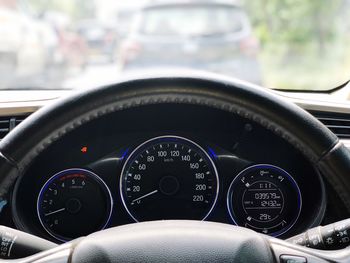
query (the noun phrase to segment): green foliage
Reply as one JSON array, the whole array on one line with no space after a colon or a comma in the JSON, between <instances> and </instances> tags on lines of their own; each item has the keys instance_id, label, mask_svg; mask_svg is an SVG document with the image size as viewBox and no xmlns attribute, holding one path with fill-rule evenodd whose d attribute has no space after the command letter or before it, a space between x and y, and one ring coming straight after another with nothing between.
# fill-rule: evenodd
<instances>
[{"instance_id":1,"label":"green foliage","mask_svg":"<svg viewBox=\"0 0 350 263\"><path fill-rule=\"evenodd\" d=\"M350 14L350 0L243 0L252 23L253 29L261 44L260 61L263 72L265 86L283 89L329 89L341 84L349 79L350 62L349 58L350 52L350 41L349 36L350 22L348 18Z\"/></svg>"},{"instance_id":2,"label":"green foliage","mask_svg":"<svg viewBox=\"0 0 350 263\"><path fill-rule=\"evenodd\" d=\"M257 35L264 44L268 42L282 42L295 45L309 43L316 41L320 44L320 48L328 41L332 41L336 35L333 33L337 31L338 17L339 11L342 7L342 0L245 0L245 5L250 16Z\"/></svg>"},{"instance_id":3,"label":"green foliage","mask_svg":"<svg viewBox=\"0 0 350 263\"><path fill-rule=\"evenodd\" d=\"M32 9L33 8L36 12L41 13L48 11L58 11L68 15L74 19L78 19L89 18L94 17L95 8L93 0L26 0Z\"/></svg>"}]
</instances>

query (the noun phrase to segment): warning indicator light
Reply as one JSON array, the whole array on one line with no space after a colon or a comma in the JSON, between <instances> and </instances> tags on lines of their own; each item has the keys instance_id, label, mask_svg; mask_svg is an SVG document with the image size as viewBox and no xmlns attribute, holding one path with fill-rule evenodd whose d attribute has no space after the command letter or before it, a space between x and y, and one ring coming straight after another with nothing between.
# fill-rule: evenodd
<instances>
[{"instance_id":1,"label":"warning indicator light","mask_svg":"<svg viewBox=\"0 0 350 263\"><path fill-rule=\"evenodd\" d=\"M87 146L83 146L80 151L83 153L87 153L88 149L88 147Z\"/></svg>"}]
</instances>

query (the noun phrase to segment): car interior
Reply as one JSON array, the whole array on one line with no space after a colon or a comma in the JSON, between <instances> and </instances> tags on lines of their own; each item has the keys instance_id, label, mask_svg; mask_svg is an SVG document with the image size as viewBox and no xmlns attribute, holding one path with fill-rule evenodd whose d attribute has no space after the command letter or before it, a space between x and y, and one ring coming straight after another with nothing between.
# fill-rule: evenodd
<instances>
[{"instance_id":1,"label":"car interior","mask_svg":"<svg viewBox=\"0 0 350 263\"><path fill-rule=\"evenodd\" d=\"M313 40L302 45L299 33L294 43L290 34L287 39L290 49L284 49L283 63L296 64L295 68L271 66L271 58L277 59L280 49L266 40L277 27L268 34L261 27L269 25L268 12L274 13L279 5L301 12L294 1L270 1L265 11L258 1L150 1L113 5L91 1L74 8L65 2L43 5L42 1L25 1L7 0L0 3L0 32L6 32L0 40L0 167L0 262L32 263L129 262L270 262L293 263L350 262L350 88L348 72L332 83L305 88L306 83L329 73L329 79L334 78L329 66L325 72L305 72L287 79L278 87L282 73L304 68L298 53L302 46L308 52L317 46ZM316 0L303 5L302 14L345 14L340 7L350 7L349 1L324 6ZM26 38L16 51L1 51L1 44L19 37L14 24L28 25ZM118 33L107 16L114 7L124 19L133 15L132 26L120 29L123 20L118 20ZM51 48L23 52L27 40L32 47L38 44L33 36L38 29ZM47 12L34 15L26 9L28 5ZM43 72L34 72L31 63L38 67L45 57ZM93 3L97 12L91 17L87 3ZM57 37L57 50L49 39L49 35ZM326 61L327 57L314 52L319 60ZM281 20L288 27L287 18L281 15ZM68 24L63 15L72 17ZM10 52L16 63L9 62Z\"/></svg>"}]
</instances>

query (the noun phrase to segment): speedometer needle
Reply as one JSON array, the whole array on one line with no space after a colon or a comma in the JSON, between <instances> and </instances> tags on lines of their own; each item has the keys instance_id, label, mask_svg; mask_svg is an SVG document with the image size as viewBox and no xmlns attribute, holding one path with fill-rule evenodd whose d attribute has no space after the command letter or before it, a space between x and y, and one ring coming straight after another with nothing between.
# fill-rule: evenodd
<instances>
[{"instance_id":1,"label":"speedometer needle","mask_svg":"<svg viewBox=\"0 0 350 263\"><path fill-rule=\"evenodd\" d=\"M63 208L56 210L52 212L46 213L45 216L47 216L58 213L62 211L65 211L66 208Z\"/></svg>"},{"instance_id":2,"label":"speedometer needle","mask_svg":"<svg viewBox=\"0 0 350 263\"><path fill-rule=\"evenodd\" d=\"M158 192L158 190L155 190L151 192L144 195L133 200L132 200L131 204L132 202L132 204L144 198L154 194Z\"/></svg>"}]
</instances>

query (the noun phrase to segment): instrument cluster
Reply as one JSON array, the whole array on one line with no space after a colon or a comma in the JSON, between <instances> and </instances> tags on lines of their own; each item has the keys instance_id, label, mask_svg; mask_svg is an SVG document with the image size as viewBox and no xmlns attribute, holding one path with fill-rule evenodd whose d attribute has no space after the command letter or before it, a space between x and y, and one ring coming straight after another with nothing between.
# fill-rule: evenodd
<instances>
[{"instance_id":1,"label":"instrument cluster","mask_svg":"<svg viewBox=\"0 0 350 263\"><path fill-rule=\"evenodd\" d=\"M11 204L14 221L18 228L60 242L65 242L110 227L144 221L177 219L184 220L206 220L227 223L249 228L268 235L284 238L295 234L321 222L325 211L325 196L323 180L319 173L301 154L285 141L254 123L216 110L207 110L200 114L195 110L190 110L191 114L175 116L158 121L151 118L152 108L141 113L131 109L127 116L110 116L78 129L57 142L42 155L17 182L14 190ZM124 118L129 120L136 119L143 123L138 130L136 124L111 126L115 117L119 120ZM186 119L197 118L195 123Z\"/></svg>"}]
</instances>

